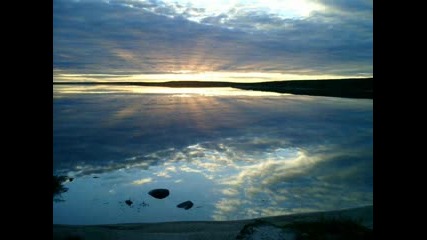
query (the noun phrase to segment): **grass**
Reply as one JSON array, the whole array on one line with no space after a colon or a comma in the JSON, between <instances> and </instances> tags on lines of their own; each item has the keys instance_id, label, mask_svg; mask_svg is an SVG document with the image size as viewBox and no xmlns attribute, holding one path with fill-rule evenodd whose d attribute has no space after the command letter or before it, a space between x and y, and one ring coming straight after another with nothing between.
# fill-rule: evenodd
<instances>
[{"instance_id":1,"label":"grass","mask_svg":"<svg viewBox=\"0 0 427 240\"><path fill-rule=\"evenodd\" d=\"M296 222L282 226L285 229L291 229L297 233L297 240L364 240L373 239L373 230L366 227L362 225L360 221L358 221L351 219L343 219L335 218L329 219L321 218L319 221Z\"/></svg>"}]
</instances>

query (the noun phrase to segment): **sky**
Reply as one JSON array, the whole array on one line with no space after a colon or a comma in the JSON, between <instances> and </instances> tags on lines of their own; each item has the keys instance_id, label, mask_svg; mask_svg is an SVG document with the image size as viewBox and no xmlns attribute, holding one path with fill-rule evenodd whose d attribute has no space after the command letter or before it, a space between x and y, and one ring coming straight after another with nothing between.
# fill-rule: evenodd
<instances>
[{"instance_id":1,"label":"sky","mask_svg":"<svg viewBox=\"0 0 427 240\"><path fill-rule=\"evenodd\" d=\"M182 80L252 82L287 80L373 77L373 0L170 0L53 0L53 81L144 81L151 82Z\"/></svg>"}]
</instances>

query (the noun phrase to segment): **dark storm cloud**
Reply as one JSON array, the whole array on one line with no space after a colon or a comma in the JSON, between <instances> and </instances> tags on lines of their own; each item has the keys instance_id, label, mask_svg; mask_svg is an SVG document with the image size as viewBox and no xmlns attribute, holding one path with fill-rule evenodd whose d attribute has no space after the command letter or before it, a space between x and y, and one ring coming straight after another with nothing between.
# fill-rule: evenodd
<instances>
[{"instance_id":1,"label":"dark storm cloud","mask_svg":"<svg viewBox=\"0 0 427 240\"><path fill-rule=\"evenodd\" d=\"M318 1L334 11L314 12L310 17L303 19L283 19L269 13L232 10L215 16L200 17L206 10L173 4L167 4L161 1L149 1L143 2L127 0L115 1L91 1L79 2L59 0L54 2L53 28L54 36L54 68L76 73L128 73L165 72L185 70L200 71L256 71L311 74L330 74L356 76L372 74L372 6L354 1ZM199 22L189 21L190 16L199 17ZM355 12L363 14L350 14Z\"/></svg>"}]
</instances>

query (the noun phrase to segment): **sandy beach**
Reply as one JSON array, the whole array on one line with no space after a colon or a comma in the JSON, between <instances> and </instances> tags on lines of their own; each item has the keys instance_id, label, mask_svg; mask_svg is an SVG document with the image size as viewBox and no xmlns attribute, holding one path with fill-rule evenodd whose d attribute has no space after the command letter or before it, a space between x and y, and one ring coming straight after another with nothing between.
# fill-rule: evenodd
<instances>
[{"instance_id":1,"label":"sandy beach","mask_svg":"<svg viewBox=\"0 0 427 240\"><path fill-rule=\"evenodd\" d=\"M360 222L364 226L373 229L373 206L362 207L335 211L307 213L279 216L237 221L211 221L183 222L148 223L132 224L94 225L53 225L53 239L62 240L82 239L87 240L101 240L118 239L134 240L138 239L153 240L169 239L176 240L187 239L185 240L208 239L219 240L236 239L236 237L245 225L260 220L276 225L282 226L297 221L313 221L323 219L352 219Z\"/></svg>"}]
</instances>

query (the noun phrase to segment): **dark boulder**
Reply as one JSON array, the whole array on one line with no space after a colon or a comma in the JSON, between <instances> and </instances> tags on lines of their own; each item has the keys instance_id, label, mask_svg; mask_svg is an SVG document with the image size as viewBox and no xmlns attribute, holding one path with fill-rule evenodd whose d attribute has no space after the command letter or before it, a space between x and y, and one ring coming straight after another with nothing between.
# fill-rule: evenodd
<instances>
[{"instance_id":1,"label":"dark boulder","mask_svg":"<svg viewBox=\"0 0 427 240\"><path fill-rule=\"evenodd\" d=\"M154 189L150 191L149 190L148 194L155 198L159 199L163 199L167 197L168 195L169 197L169 190L167 189Z\"/></svg>"},{"instance_id":2,"label":"dark boulder","mask_svg":"<svg viewBox=\"0 0 427 240\"><path fill-rule=\"evenodd\" d=\"M178 208L184 208L186 210L191 209L189 208L193 207L194 204L190 201L186 201L184 202L183 202L177 205Z\"/></svg>"}]
</instances>

